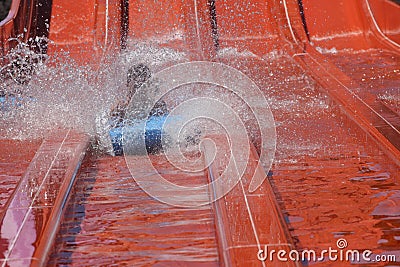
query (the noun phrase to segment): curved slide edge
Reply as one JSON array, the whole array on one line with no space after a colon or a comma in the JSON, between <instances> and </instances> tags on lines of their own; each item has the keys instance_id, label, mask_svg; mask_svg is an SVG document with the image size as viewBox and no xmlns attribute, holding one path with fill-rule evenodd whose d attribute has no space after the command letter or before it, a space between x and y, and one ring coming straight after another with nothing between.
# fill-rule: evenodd
<instances>
[{"instance_id":1,"label":"curved slide edge","mask_svg":"<svg viewBox=\"0 0 400 267\"><path fill-rule=\"evenodd\" d=\"M388 0L365 0L366 6L375 27L382 36L389 42L400 49L400 5ZM390 12L387 11L390 10Z\"/></svg>"},{"instance_id":2,"label":"curved slide edge","mask_svg":"<svg viewBox=\"0 0 400 267\"><path fill-rule=\"evenodd\" d=\"M306 35L292 34L293 49L286 49L307 73L308 73L321 85L323 90L337 103L345 115L353 121L376 142L381 149L400 167L400 128L398 124L398 116L392 112L383 113L382 108L373 96L366 92L363 98L354 93L357 85L351 78L336 66L325 56L318 52L312 44L304 36ZM326 23L326 28L320 26L316 27L310 26L310 17L306 17L307 24L307 28L311 28L309 33L311 41L315 40L316 32L325 37L318 39L319 44L340 46L344 36L349 37L348 44L354 49L364 49L372 46L364 46L372 41L364 36L364 30L360 36L352 35L347 31L345 35L331 35L334 31L339 32L343 29L348 29L353 30L358 28L361 32L361 25L350 21L342 15L336 14L339 19L337 25ZM294 0L283 0L286 4L287 23L292 33L304 31L304 26L301 22L299 9ZM316 6L320 5L321 11L317 20L323 19L327 12L332 12L329 6L335 3L328 1L317 1ZM346 11L339 11L347 14L354 10L353 8L357 6L355 1L347 1ZM299 52L299 48L303 48L303 52ZM353 19L359 21L359 17ZM348 26L349 22L353 27ZM306 0L310 2L315 0ZM358 43L362 38L362 42Z\"/></svg>"},{"instance_id":3,"label":"curved slide edge","mask_svg":"<svg viewBox=\"0 0 400 267\"><path fill-rule=\"evenodd\" d=\"M76 176L87 150L89 143L89 137L83 134L67 130L55 132L45 139L35 155L13 194L7 203L5 211L0 218L1 233L0 238L2 245L0 252L0 266L40 266L44 265L58 229L61 218Z\"/></svg>"},{"instance_id":4,"label":"curved slide edge","mask_svg":"<svg viewBox=\"0 0 400 267\"><path fill-rule=\"evenodd\" d=\"M276 259L271 259L268 251L272 250L289 252L296 248L289 233L288 226L281 211L268 177L263 168L258 164L259 158L254 146L250 143L250 151L246 171L236 186L227 194L213 203L213 207L217 237L218 242L220 262L222 266L271 266L269 265L291 267L300 266L299 262L291 261L279 261ZM222 163L214 161L211 165L207 167L207 174L210 185L210 192L214 197L226 189L222 187L229 185L222 183L214 183L219 177ZM250 193L248 189L253 176L260 176L260 180L267 180L255 191ZM204 155L206 163L212 161L213 155L213 148L206 144L204 146ZM228 170L224 175L231 177L235 177L235 170ZM218 140L218 136L213 136L212 139ZM220 144L225 143L221 140Z\"/></svg>"},{"instance_id":5,"label":"curved slide edge","mask_svg":"<svg viewBox=\"0 0 400 267\"><path fill-rule=\"evenodd\" d=\"M390 21L390 25L385 23L385 29L395 29L399 26L400 8L387 0L362 0L350 1L342 0L338 1L320 0L302 0L304 11L305 20L307 24L307 28L311 43L328 49L335 48L339 50L349 48L356 50L366 50L370 48L378 48L390 50L400 54L400 47L396 42L388 38L380 29L379 24L384 25L381 23L389 22L383 20L382 16L387 14L387 7L396 19Z\"/></svg>"},{"instance_id":6,"label":"curved slide edge","mask_svg":"<svg viewBox=\"0 0 400 267\"><path fill-rule=\"evenodd\" d=\"M66 56L73 59L79 64L99 65L107 56L114 54L120 49L121 31L121 6L122 2L115 0L100 1L94 0L86 0L80 1L78 6L75 1L52 0L52 20L49 34L49 38L52 42L49 46L48 51L48 55L60 57L66 52Z\"/></svg>"}]
</instances>

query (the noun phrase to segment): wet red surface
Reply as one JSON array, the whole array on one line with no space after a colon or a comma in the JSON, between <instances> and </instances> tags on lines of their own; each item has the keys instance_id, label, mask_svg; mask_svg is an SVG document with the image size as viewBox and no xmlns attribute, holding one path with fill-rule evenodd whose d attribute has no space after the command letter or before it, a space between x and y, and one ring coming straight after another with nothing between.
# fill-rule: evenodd
<instances>
[{"instance_id":1,"label":"wet red surface","mask_svg":"<svg viewBox=\"0 0 400 267\"><path fill-rule=\"evenodd\" d=\"M94 69L98 69L98 65L105 62L111 55L117 52L120 44L120 1L103 1L87 0L81 1L79 5L73 2L54 0L52 2L51 25L49 35L49 39L53 41L49 45L48 54L57 57L64 57L75 60L79 64L91 65Z\"/></svg>"},{"instance_id":2,"label":"wet red surface","mask_svg":"<svg viewBox=\"0 0 400 267\"><path fill-rule=\"evenodd\" d=\"M398 26L400 23L400 15L399 17L400 10L400 6L392 1L369 0L368 2L371 10L374 16L374 19L382 32L389 38L398 44L400 44L400 30ZM390 10L390 12L387 11Z\"/></svg>"},{"instance_id":3,"label":"wet red surface","mask_svg":"<svg viewBox=\"0 0 400 267\"><path fill-rule=\"evenodd\" d=\"M80 163L88 144L87 136L67 131L52 134L43 141L11 196L10 196L0 219L0 234L1 246L0 251L1 255L0 262L3 266L42 266L47 256L47 252L52 243L54 234L57 230L65 202L75 177L74 175L79 167Z\"/></svg>"},{"instance_id":4,"label":"wet red surface","mask_svg":"<svg viewBox=\"0 0 400 267\"><path fill-rule=\"evenodd\" d=\"M399 89L400 79L400 63L398 54L388 51L384 51L376 49L372 49L368 51L357 51L356 53L342 52L338 52L326 55L336 65L344 72L350 75L358 85L354 90L358 95L367 100L367 97L372 95L372 99L376 101L382 101L397 113L400 114L400 93ZM397 127L400 128L399 118L397 122Z\"/></svg>"},{"instance_id":5,"label":"wet red surface","mask_svg":"<svg viewBox=\"0 0 400 267\"><path fill-rule=\"evenodd\" d=\"M0 214L3 214L6 203L10 197L29 164L39 146L40 146L41 142L40 140L29 141L7 140L0 140Z\"/></svg>"},{"instance_id":6,"label":"wet red surface","mask_svg":"<svg viewBox=\"0 0 400 267\"><path fill-rule=\"evenodd\" d=\"M80 172L72 201L70 203L56 243L56 250L50 260L50 265L88 266L92 264L108 266L116 265L145 266L219 266L213 215L210 205L197 209L183 209L164 204L152 198L136 185L126 165L123 157L94 156L86 161ZM181 183L188 184L201 181L206 182L206 176L195 176L180 175L178 170L171 169L168 163L163 162L162 158L155 159L158 170L173 181L179 179Z\"/></svg>"},{"instance_id":7,"label":"wet red surface","mask_svg":"<svg viewBox=\"0 0 400 267\"><path fill-rule=\"evenodd\" d=\"M393 27L394 32L398 31L398 15L400 12L400 8L389 1L372 1L368 0L340 1L333 2L328 0L303 0L304 11L309 32L310 39L314 44L324 47L340 49L352 47L358 50L379 46L383 48L394 49L400 49L397 43L391 43L374 22L374 11L376 17L383 27L384 20L382 14L387 12L388 9L383 9L390 7L390 12L396 18L391 21L391 26L386 26L382 29L386 29Z\"/></svg>"},{"instance_id":8,"label":"wet red surface","mask_svg":"<svg viewBox=\"0 0 400 267\"><path fill-rule=\"evenodd\" d=\"M264 250L266 245L273 249L284 249L287 251L295 247L293 243L279 206L276 200L271 186L268 182L264 182L259 188L253 192L249 192L250 181L253 179L267 179L267 175L262 167L259 163L258 156L255 147L251 146L248 160L245 171L240 180L227 194L213 203L218 240L219 250L221 261L227 266L263 266L258 257L259 250ZM221 184L217 183L213 186L210 191L213 196L216 196L230 186L231 182L237 174L237 168L231 169L228 163L228 157L218 157L217 155L218 160L214 161L208 169L208 174L210 182L215 182L220 179L225 180ZM224 144L218 136L208 136L218 143L218 149L226 152L227 144ZM272 264L275 266L298 266L293 262L281 262L273 259ZM210 153L211 149L207 149L207 145L205 143L205 161L209 162L213 155ZM236 167L241 165L240 159L236 159ZM247 150L246 144L242 144L242 151Z\"/></svg>"},{"instance_id":9,"label":"wet red surface","mask_svg":"<svg viewBox=\"0 0 400 267\"><path fill-rule=\"evenodd\" d=\"M367 135L354 126L326 96L318 91L318 87L306 73L298 67L294 60L283 52L279 55L273 54L264 58L264 62L251 58L224 57L224 62L243 70L258 83L270 100L270 104L274 114L277 126L278 146L272 180L283 211L286 215L297 249L314 249L318 251L331 247L336 249L336 239L346 238L351 249L370 249L375 253L390 251L397 255L397 215L399 211L397 204L389 205L398 194L399 186L397 182L399 178L398 167L390 161ZM260 69L268 70L269 77L260 77ZM321 266L338 266L337 263L324 262ZM350 263L342 262L340 266L349 266ZM394 223L389 228L390 222Z\"/></svg>"}]
</instances>

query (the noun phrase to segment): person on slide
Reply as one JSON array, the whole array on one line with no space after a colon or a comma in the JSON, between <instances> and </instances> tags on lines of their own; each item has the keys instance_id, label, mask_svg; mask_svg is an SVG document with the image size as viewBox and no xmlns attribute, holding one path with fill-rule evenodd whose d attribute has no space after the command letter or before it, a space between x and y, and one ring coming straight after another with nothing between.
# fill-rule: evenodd
<instances>
[{"instance_id":1,"label":"person on slide","mask_svg":"<svg viewBox=\"0 0 400 267\"><path fill-rule=\"evenodd\" d=\"M130 68L127 73L127 93L126 98L118 102L111 110L108 116L102 115L100 119L96 124L101 126L100 132L98 130L99 138L98 142L101 149L105 149L106 152L112 155L121 154L122 152L121 144L117 145L118 148L116 152L116 148L115 140L110 140L110 130L123 127L127 119L132 120L147 120L148 118L166 116L169 112L165 101L161 100L157 101L155 105L152 108L149 114L145 114L145 112L140 112L140 108L134 118L127 118L126 117L127 108L133 97L140 87L150 79L152 74L148 66L144 64L140 63ZM144 106L150 99L149 95L153 92L142 91L140 97L137 97L139 103L133 103L137 107ZM153 148L149 147L146 149L150 150ZM104 123L106 127L101 127ZM153 151L159 151L158 149ZM150 87L146 89L152 88Z\"/></svg>"},{"instance_id":2,"label":"person on slide","mask_svg":"<svg viewBox=\"0 0 400 267\"><path fill-rule=\"evenodd\" d=\"M124 119L126 110L132 98L139 88L147 81L151 78L151 72L148 66L141 63L132 67L128 70L127 77L127 86L128 92L127 96L125 100L121 101L112 109L110 113L110 117L118 123L122 123ZM151 114L140 114L142 115L151 117L152 116L160 116L167 115L168 111L166 103L162 99L155 104L150 113ZM146 101L149 98L145 95L145 99L142 101Z\"/></svg>"}]
</instances>

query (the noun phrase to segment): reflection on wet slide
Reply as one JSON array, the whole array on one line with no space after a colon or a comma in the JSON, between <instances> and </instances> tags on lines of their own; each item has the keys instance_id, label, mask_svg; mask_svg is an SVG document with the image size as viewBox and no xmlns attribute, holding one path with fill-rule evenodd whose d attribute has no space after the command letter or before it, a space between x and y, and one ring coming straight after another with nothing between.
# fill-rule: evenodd
<instances>
[{"instance_id":1,"label":"reflection on wet slide","mask_svg":"<svg viewBox=\"0 0 400 267\"><path fill-rule=\"evenodd\" d=\"M308 33L312 46L332 62L340 71L335 73L336 77L351 94L360 100L360 104L365 107L365 111L361 111L375 128L390 141L393 146L399 149L400 145L400 118L398 113L399 97L400 64L398 59L400 54L400 45L395 41L400 31L399 22L400 7L392 2L386 1L362 0L364 1L345 1L338 3L342 7L334 12L330 9L325 9L324 12L319 12L321 5L325 5L324 1L304 1L304 11L307 22ZM392 19L390 25L383 11L388 9L392 10L386 14ZM361 14L354 16L358 10L363 10Z\"/></svg>"}]
</instances>

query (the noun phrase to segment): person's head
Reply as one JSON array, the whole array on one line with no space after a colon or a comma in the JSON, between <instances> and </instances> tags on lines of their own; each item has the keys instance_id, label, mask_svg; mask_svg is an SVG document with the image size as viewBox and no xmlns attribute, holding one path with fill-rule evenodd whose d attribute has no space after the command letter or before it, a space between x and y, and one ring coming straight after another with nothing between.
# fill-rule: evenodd
<instances>
[{"instance_id":1,"label":"person's head","mask_svg":"<svg viewBox=\"0 0 400 267\"><path fill-rule=\"evenodd\" d=\"M136 91L143 84L149 79L151 78L151 72L148 66L144 65L146 64L139 63L139 64L132 66L134 67L129 68L127 75L127 86L131 95L133 95Z\"/></svg>"}]
</instances>

